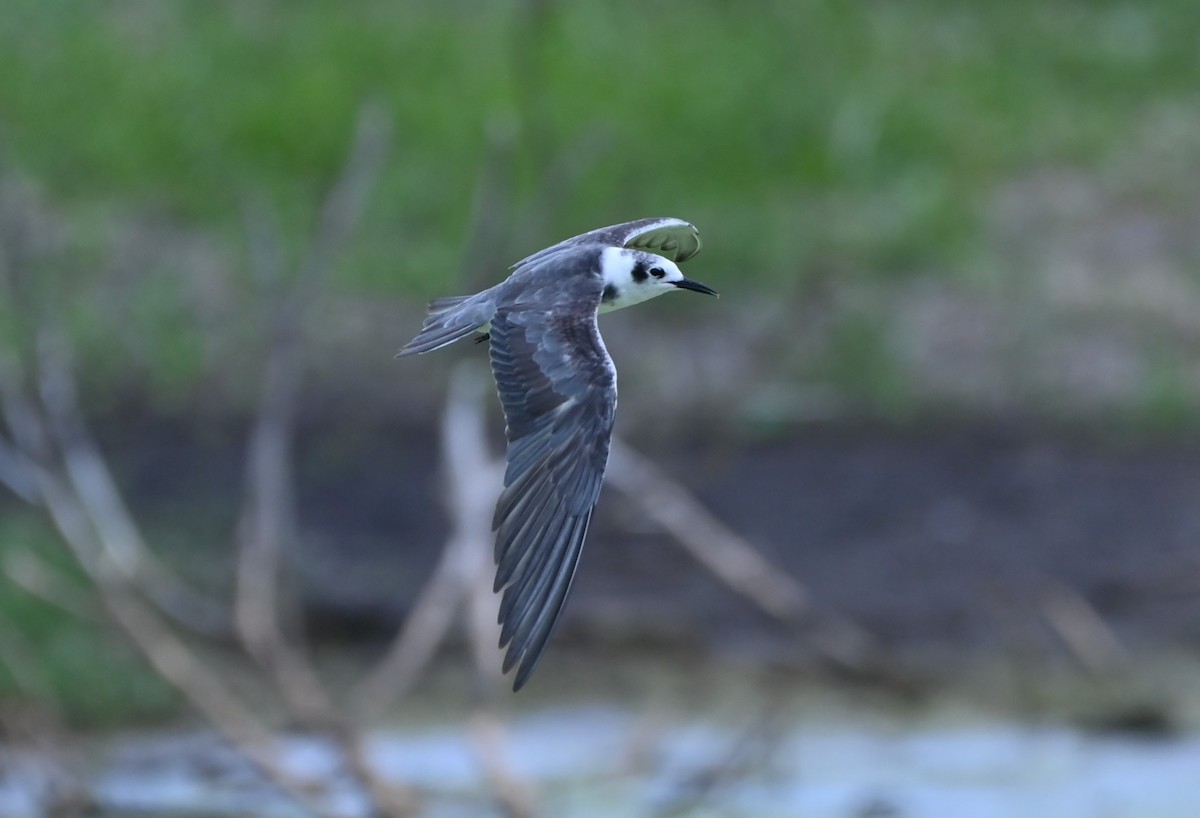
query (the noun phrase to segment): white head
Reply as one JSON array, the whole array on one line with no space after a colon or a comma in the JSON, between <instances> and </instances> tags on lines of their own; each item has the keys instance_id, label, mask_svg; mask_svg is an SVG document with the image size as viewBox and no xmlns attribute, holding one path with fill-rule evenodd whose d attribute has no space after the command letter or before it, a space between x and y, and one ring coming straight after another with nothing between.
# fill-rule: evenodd
<instances>
[{"instance_id":1,"label":"white head","mask_svg":"<svg viewBox=\"0 0 1200 818\"><path fill-rule=\"evenodd\" d=\"M612 247L608 247L601 252L600 271L605 287L599 312L606 312L627 307L669 292L685 289L712 295L718 294L706 285L685 278L675 263L665 257L643 251Z\"/></svg>"}]
</instances>

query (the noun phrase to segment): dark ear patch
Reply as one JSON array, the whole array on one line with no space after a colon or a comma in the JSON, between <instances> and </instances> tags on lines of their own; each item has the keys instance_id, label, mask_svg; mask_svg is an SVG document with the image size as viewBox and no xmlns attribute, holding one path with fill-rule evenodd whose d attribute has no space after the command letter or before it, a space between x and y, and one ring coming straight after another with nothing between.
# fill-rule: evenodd
<instances>
[{"instance_id":1,"label":"dark ear patch","mask_svg":"<svg viewBox=\"0 0 1200 818\"><path fill-rule=\"evenodd\" d=\"M601 302L608 303L614 300L617 296L618 290L612 283L605 285L605 286L602 292Z\"/></svg>"},{"instance_id":2,"label":"dark ear patch","mask_svg":"<svg viewBox=\"0 0 1200 818\"><path fill-rule=\"evenodd\" d=\"M648 277L645 262L638 261L631 271L631 275L634 281L639 283L645 281Z\"/></svg>"}]
</instances>

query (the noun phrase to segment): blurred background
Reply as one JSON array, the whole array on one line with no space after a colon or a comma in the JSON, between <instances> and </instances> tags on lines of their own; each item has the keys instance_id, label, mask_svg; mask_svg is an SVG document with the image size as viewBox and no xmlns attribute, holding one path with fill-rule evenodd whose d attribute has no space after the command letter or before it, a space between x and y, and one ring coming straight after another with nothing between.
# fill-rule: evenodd
<instances>
[{"instance_id":1,"label":"blurred background","mask_svg":"<svg viewBox=\"0 0 1200 818\"><path fill-rule=\"evenodd\" d=\"M100 808L101 814L459 815L1194 816L1200 748L1200 229L1200 6L1187 1L625 2L7 0L0 10L0 488L0 816ZM623 390L616 434L636 451L603 494L573 596L554 644L528 688L512 698L484 646L488 565L469 506L488 491L504 428L478 346L395 362L432 296L471 293L501 279L515 260L572 234L644 216L679 216L699 226L705 247L685 272L721 291L721 300L673 297L602 319ZM692 524L672 530L637 480L668 487ZM449 428L470 440L480 422L487 439L455 466Z\"/></svg>"}]
</instances>

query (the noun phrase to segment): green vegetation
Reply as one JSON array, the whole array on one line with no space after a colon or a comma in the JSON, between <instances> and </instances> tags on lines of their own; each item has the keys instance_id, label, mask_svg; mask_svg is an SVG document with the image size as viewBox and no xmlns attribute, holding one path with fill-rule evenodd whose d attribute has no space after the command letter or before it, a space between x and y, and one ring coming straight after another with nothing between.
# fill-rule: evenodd
<instances>
[{"instance_id":1,"label":"green vegetation","mask_svg":"<svg viewBox=\"0 0 1200 818\"><path fill-rule=\"evenodd\" d=\"M1192 100L1200 81L1194 38L1200 12L1192 3L891 3L775 2L750 7L708 2L550 4L546 19L526 32L523 9L512 4L192 2L164 0L99 4L78 0L12 0L0 17L0 50L7 55L0 104L9 159L73 205L149 206L186 223L234 227L247 189L264 188L298 232L311 216L306 208L343 156L356 106L370 96L384 100L397 117L396 157L375 202L357 264L346 272L347 283L361 287L438 289L429 276L453 271L490 118L527 116L518 151L528 185L546 157L536 151L565 144L591 128L611 137L610 148L546 235L639 212L679 212L705 223L715 270L736 264L742 276L791 278L832 257L861 275L934 265L974 249L978 198L1007 176L1041 164L1100 164L1135 136L1144 118L1155 106Z\"/></svg>"},{"instance_id":2,"label":"green vegetation","mask_svg":"<svg viewBox=\"0 0 1200 818\"><path fill-rule=\"evenodd\" d=\"M1013 181L1078 173L1092 185L1082 211L1133 209L1171 223L1194 210L1197 159L1200 6L1186 1L955 3L722 2L502 3L135 0L11 0L0 13L0 52L6 56L0 91L0 163L35 181L46 201L68 217L73 272L48 276L56 302L82 314L71 316L98 382L122 378L130 354L111 347L111 312L96 318L96 292L108 290L116 222L135 221L161 231L198 231L226 250L226 264L241 269L245 204L259 196L279 213L289 253L298 253L320 195L340 166L362 101L380 99L395 118L394 151L336 283L339 297L417 299L454 290L476 187L487 161L489 133L512 133L514 213L525 210L555 161L572 162L580 178L537 224L497 251L496 274L519 253L587 227L653 212L679 214L701 224L706 238L702 277L728 293L773 287L799 304L844 287L877 288L881 305L916 277L991 299L1003 294L1016 314L1046 299L1035 260L1049 258L997 214L997 198ZM107 305L144 332L151 392L186 396L213 368L186 302L196 296L167 264L144 270ZM883 323L865 372L839 373L835 386L861 405L904 415L915 388L895 355L894 328ZM1141 381L1155 381L1157 351L1147 350ZM1055 384L1035 385L1022 394L1056 393ZM1173 260L1190 273L1198 252ZM829 372L843 362L830 358L811 370ZM1185 411L1197 387L1184 382ZM233 313L221 332L240 332Z\"/></svg>"},{"instance_id":3,"label":"green vegetation","mask_svg":"<svg viewBox=\"0 0 1200 818\"><path fill-rule=\"evenodd\" d=\"M10 708L14 702L31 702L78 727L110 727L171 714L177 705L174 694L112 630L104 625L97 609L95 619L85 615L89 606L98 604L52 532L31 515L17 514L9 506L0 517L0 561L20 574L29 561L23 555L35 554L39 564L53 572L53 583L44 586L71 608L81 608L73 613L32 594L11 581L11 570L0 576L0 708ZM34 568L35 581L45 573Z\"/></svg>"}]
</instances>

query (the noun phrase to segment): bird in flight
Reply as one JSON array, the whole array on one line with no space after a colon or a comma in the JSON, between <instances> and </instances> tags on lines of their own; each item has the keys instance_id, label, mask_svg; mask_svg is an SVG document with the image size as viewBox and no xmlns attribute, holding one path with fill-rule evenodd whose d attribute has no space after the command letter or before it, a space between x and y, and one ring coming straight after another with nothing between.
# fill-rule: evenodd
<instances>
[{"instance_id":1,"label":"bird in flight","mask_svg":"<svg viewBox=\"0 0 1200 818\"><path fill-rule=\"evenodd\" d=\"M431 352L473 333L490 342L490 360L506 420L506 473L494 516L496 577L493 590L503 590L499 615L505 674L515 666L514 692L524 685L542 656L569 593L607 462L617 399L616 370L599 333L596 316L681 289L717 296L712 288L684 277L677 265L695 256L702 245L696 227L673 217L639 220L594 230L553 245L516 263L508 279L476 295L433 299L421 331L396 357Z\"/></svg>"}]
</instances>

